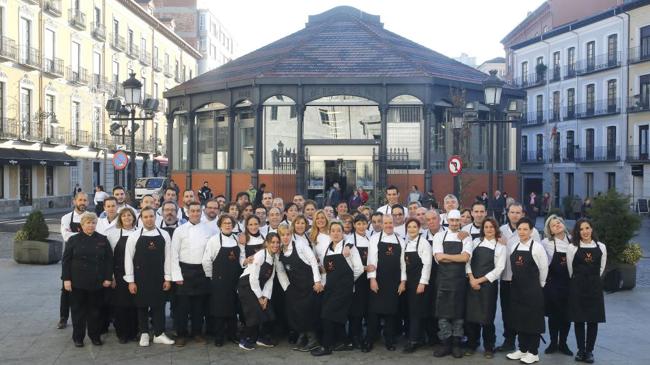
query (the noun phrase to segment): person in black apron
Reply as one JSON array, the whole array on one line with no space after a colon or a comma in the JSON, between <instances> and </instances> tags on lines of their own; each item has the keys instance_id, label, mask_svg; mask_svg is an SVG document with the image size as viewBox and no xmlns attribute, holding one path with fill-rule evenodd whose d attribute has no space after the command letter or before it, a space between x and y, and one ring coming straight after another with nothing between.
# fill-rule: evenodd
<instances>
[{"instance_id":1,"label":"person in black apron","mask_svg":"<svg viewBox=\"0 0 650 365\"><path fill-rule=\"evenodd\" d=\"M162 204L162 220L160 223L159 228L166 231L171 238L173 238L174 231L180 224L177 213L178 207L175 202L167 201Z\"/></svg>"},{"instance_id":2,"label":"person in black apron","mask_svg":"<svg viewBox=\"0 0 650 365\"><path fill-rule=\"evenodd\" d=\"M318 299L317 294L323 291L318 263L310 247L299 244L292 240L292 233L287 225L279 225L278 232L281 242L282 251L279 255L279 270L285 271L288 282L284 283L285 291L286 315L289 327L298 334L294 350L308 352L318 347L318 342L315 331L317 327L319 315L318 310ZM279 282L282 279L284 275L278 275Z\"/></svg>"},{"instance_id":3,"label":"person in black apron","mask_svg":"<svg viewBox=\"0 0 650 365\"><path fill-rule=\"evenodd\" d=\"M435 315L436 311L435 306L435 293L438 291L436 286L438 265L436 261L432 259L432 266L429 280L431 292L429 306L430 310L429 317L425 319L425 331L428 338L429 345L437 345L441 343L438 336L439 329L437 319ZM424 237L431 247L433 246L433 239L438 233L446 231L446 228L441 225L440 216L436 210L430 210L425 213L425 219L427 223L427 230Z\"/></svg>"},{"instance_id":4,"label":"person in black apron","mask_svg":"<svg viewBox=\"0 0 650 365\"><path fill-rule=\"evenodd\" d=\"M73 236L81 232L80 217L86 210L88 202L87 194L83 192L79 192L75 196L73 200L74 207L73 211L64 215L61 219L61 234L64 244ZM58 330L66 328L70 312L70 293L64 289L62 282L60 300L60 319L57 325Z\"/></svg>"},{"instance_id":5,"label":"person in black apron","mask_svg":"<svg viewBox=\"0 0 650 365\"><path fill-rule=\"evenodd\" d=\"M189 222L189 204L195 201L195 198L194 191L190 189L186 189L183 193L182 200L181 215L183 220L187 222L188 220Z\"/></svg>"},{"instance_id":6,"label":"person in black apron","mask_svg":"<svg viewBox=\"0 0 650 365\"><path fill-rule=\"evenodd\" d=\"M113 257L111 247L106 237L96 232L97 215L87 212L81 216L80 223L82 231L68 240L63 256L62 265L62 277L64 288L70 295L70 299L73 329L72 337L76 347L82 347L87 328L89 337L94 345L103 345L100 338L101 322L100 309L104 298L102 289L111 286L113 271Z\"/></svg>"},{"instance_id":7,"label":"person in black apron","mask_svg":"<svg viewBox=\"0 0 650 365\"><path fill-rule=\"evenodd\" d=\"M325 279L325 288L320 316L322 321L323 334L322 339L322 346L311 351L312 356L322 356L331 354L333 350L338 351L352 350L353 346L346 335L345 328L353 295L354 282L363 272L363 266L359 253L353 245L346 246L351 251L347 258L342 254L346 245L344 241L344 228L342 223L337 221L330 224L330 236L332 240L326 252L323 264L326 272ZM336 347L337 342L342 342Z\"/></svg>"},{"instance_id":8,"label":"person in black apron","mask_svg":"<svg viewBox=\"0 0 650 365\"><path fill-rule=\"evenodd\" d=\"M569 317L574 323L575 334L578 350L575 360L590 363L594 362L593 352L595 345L598 329L598 323L606 323L603 289L601 277L604 271L607 260L607 247L596 239L591 222L587 219L580 219L575 224L572 237L572 243L567 250L567 264L570 276Z\"/></svg>"},{"instance_id":9,"label":"person in black apron","mask_svg":"<svg viewBox=\"0 0 650 365\"><path fill-rule=\"evenodd\" d=\"M351 244L358 250L364 269L364 273L355 281L354 288L354 292L350 308L348 322L348 335L352 342L354 348L361 348L361 341L363 333L362 326L364 319L367 321L367 315L369 291L369 281L367 277L368 268L367 264L369 245L370 243L367 234L368 223L367 218L362 214L355 216L354 225L355 231L347 241L347 244Z\"/></svg>"},{"instance_id":10,"label":"person in black apron","mask_svg":"<svg viewBox=\"0 0 650 365\"><path fill-rule=\"evenodd\" d=\"M362 351L367 352L371 351L379 334L379 316L383 317L385 325L383 331L386 349L390 351L395 351L395 333L396 317L398 310L399 297L406 289L406 268L404 258L404 252L403 241L399 239L393 230L393 217L385 214L382 218L382 231L371 238L367 263L370 268L368 275L370 282L367 337L363 344Z\"/></svg>"},{"instance_id":11,"label":"person in black apron","mask_svg":"<svg viewBox=\"0 0 650 365\"><path fill-rule=\"evenodd\" d=\"M236 338L237 322L236 314L238 306L237 299L237 283L241 274L245 259L245 248L239 244L237 238L232 230L236 222L229 215L222 215L219 219L218 224L221 232L208 240L203 258L203 268L206 274L210 279L210 313L215 319L215 346L222 347L226 333L229 340L236 343L240 341Z\"/></svg>"},{"instance_id":12,"label":"person in black apron","mask_svg":"<svg viewBox=\"0 0 650 365\"><path fill-rule=\"evenodd\" d=\"M517 334L519 345L519 350L507 354L507 358L520 361L526 364L531 364L539 361L538 350L541 335L545 332L544 309L544 295L543 290L548 270L548 260L547 255L541 244L530 237L534 226L532 221L527 218L522 218L517 224L517 230L519 241L512 250L509 259L511 263L512 273L510 304L513 328Z\"/></svg>"},{"instance_id":13,"label":"person in black apron","mask_svg":"<svg viewBox=\"0 0 650 365\"><path fill-rule=\"evenodd\" d=\"M239 347L245 350L252 350L258 345L264 347L272 347L273 345L269 337L271 329L269 325L275 318L271 302L271 298L273 291L273 280L276 274L276 268L279 263L277 257L280 250L280 239L276 233L269 233L265 240L265 249L256 253L252 262L246 268L239 279L237 290L246 323L242 337L239 343Z\"/></svg>"},{"instance_id":14,"label":"person in black apron","mask_svg":"<svg viewBox=\"0 0 650 365\"><path fill-rule=\"evenodd\" d=\"M245 222L245 233L239 236L240 244L243 244L245 249L246 263L247 264L253 261L253 257L256 253L264 248L264 242L265 238L260 231L260 219L254 215L247 218Z\"/></svg>"},{"instance_id":15,"label":"person in black apron","mask_svg":"<svg viewBox=\"0 0 650 365\"><path fill-rule=\"evenodd\" d=\"M424 318L430 317L430 301L431 291L429 285L431 266L433 259L431 247L420 232L420 222L414 218L409 218L406 222L406 230L407 236L405 250L405 258L407 279L406 288L406 292L408 299L409 331L408 336L409 340L403 351L405 353L412 353L424 342L422 333Z\"/></svg>"},{"instance_id":16,"label":"person in black apron","mask_svg":"<svg viewBox=\"0 0 650 365\"><path fill-rule=\"evenodd\" d=\"M310 225L309 224L308 218L303 215L299 215L294 221L291 228L293 233L293 241L297 244L301 244L311 249L312 244L308 236L307 231Z\"/></svg>"},{"instance_id":17,"label":"person in black apron","mask_svg":"<svg viewBox=\"0 0 650 365\"><path fill-rule=\"evenodd\" d=\"M480 343L481 331L483 340L484 354L485 358L493 358L496 340L494 321L495 317L498 292L498 279L505 267L507 256L507 247L497 241L501 238L498 224L494 218L490 217L483 220L481 228L481 237L474 241L471 260L466 267L469 278L469 286L467 291L466 308L466 329L468 339L465 352L466 356L472 355Z\"/></svg>"},{"instance_id":18,"label":"person in black apron","mask_svg":"<svg viewBox=\"0 0 650 365\"><path fill-rule=\"evenodd\" d=\"M164 334L165 325L165 318L164 307L166 299L166 292L171 289L171 243L168 234L155 226L155 211L151 208L144 208L141 212L143 227L138 231L130 235L127 240L125 252L125 281L129 283L129 291L135 295L135 302L138 309L138 319L140 334L140 346L149 346L149 313L153 325L154 343L171 345L175 343Z\"/></svg>"},{"instance_id":19,"label":"person in black apron","mask_svg":"<svg viewBox=\"0 0 650 365\"><path fill-rule=\"evenodd\" d=\"M112 293L110 302L112 306L114 315L114 325L119 343L123 344L136 339L138 330L137 322L137 309L135 305L135 297L129 292L128 283L124 280L125 272L125 252L127 239L135 230L134 224L136 220L135 214L129 209L123 209L119 214L117 219L116 226L109 231L108 238L113 250L114 259Z\"/></svg>"},{"instance_id":20,"label":"person in black apron","mask_svg":"<svg viewBox=\"0 0 650 365\"><path fill-rule=\"evenodd\" d=\"M450 229L443 234L438 234L434 237L433 248L433 255L438 263L436 301L435 305L439 328L439 338L443 345L434 352L434 357L443 357L451 354L456 358L462 357L461 340L464 334L465 298L467 282L465 265L471 259L472 240L467 236L463 239L459 238L460 230L460 211L453 209L446 214Z\"/></svg>"},{"instance_id":21,"label":"person in black apron","mask_svg":"<svg viewBox=\"0 0 650 365\"><path fill-rule=\"evenodd\" d=\"M566 343L571 323L568 317L569 280L569 275L566 255L570 240L569 236L562 218L553 214L546 219L544 231L546 237L542 242L550 262L548 275L544 289L545 305L545 310L548 321L550 343L544 353L551 354L559 351L564 354L573 357L573 353Z\"/></svg>"},{"instance_id":22,"label":"person in black apron","mask_svg":"<svg viewBox=\"0 0 650 365\"><path fill-rule=\"evenodd\" d=\"M472 218L472 223L467 225L462 228L462 230L469 233L471 237L472 241L480 237L480 233L483 221L484 221L487 215L486 208L484 204L477 201L472 204L471 214Z\"/></svg>"},{"instance_id":23,"label":"person in black apron","mask_svg":"<svg viewBox=\"0 0 650 365\"><path fill-rule=\"evenodd\" d=\"M182 348L186 343L188 335L197 342L202 344L207 342L202 335L202 331L205 314L204 306L209 289L209 282L203 269L202 262L207 242L210 236L210 232L207 226L201 223L202 208L199 202L192 202L189 206L189 222L176 229L171 245L172 277L174 284L174 324L177 334L175 345ZM187 324L191 317L191 332L188 332Z\"/></svg>"}]
</instances>

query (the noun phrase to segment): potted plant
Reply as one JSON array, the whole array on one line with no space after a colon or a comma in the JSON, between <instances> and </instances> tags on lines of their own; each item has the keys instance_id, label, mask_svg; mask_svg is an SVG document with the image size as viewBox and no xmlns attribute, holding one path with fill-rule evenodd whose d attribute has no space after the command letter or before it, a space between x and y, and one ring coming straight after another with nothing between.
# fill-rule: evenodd
<instances>
[{"instance_id":1,"label":"potted plant","mask_svg":"<svg viewBox=\"0 0 650 365\"><path fill-rule=\"evenodd\" d=\"M636 284L636 265L644 255L641 247L638 243L628 243L617 258L621 279L622 286L619 289L633 289Z\"/></svg>"},{"instance_id":2,"label":"potted plant","mask_svg":"<svg viewBox=\"0 0 650 365\"><path fill-rule=\"evenodd\" d=\"M30 213L24 225L16 234L14 242L14 259L17 263L26 264L50 264L58 262L62 256L62 242L57 240L48 239L49 235L49 231L42 212L38 211Z\"/></svg>"}]
</instances>

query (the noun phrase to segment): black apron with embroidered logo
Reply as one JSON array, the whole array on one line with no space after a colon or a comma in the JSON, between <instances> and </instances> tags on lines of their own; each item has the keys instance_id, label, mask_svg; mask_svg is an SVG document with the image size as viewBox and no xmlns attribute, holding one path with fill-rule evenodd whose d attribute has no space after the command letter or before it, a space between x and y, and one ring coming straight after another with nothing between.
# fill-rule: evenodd
<instances>
[{"instance_id":1,"label":"black apron with embroidered logo","mask_svg":"<svg viewBox=\"0 0 650 365\"><path fill-rule=\"evenodd\" d=\"M569 292L570 280L567 263L566 253L557 251L556 241L553 240L554 249L553 256L550 263L544 291L545 305L545 312L547 316L552 315L559 316L562 321L568 321L568 314Z\"/></svg>"},{"instance_id":2,"label":"black apron with embroidered logo","mask_svg":"<svg viewBox=\"0 0 650 365\"><path fill-rule=\"evenodd\" d=\"M242 271L241 265L239 260L240 254L240 248L238 244L233 247L221 247L212 264L212 278L210 284L210 314L216 317L234 317L237 312L237 283ZM223 245L223 234L219 233L220 244Z\"/></svg>"},{"instance_id":3,"label":"black apron with embroidered logo","mask_svg":"<svg viewBox=\"0 0 650 365\"><path fill-rule=\"evenodd\" d=\"M354 280L354 275L350 266L342 253L327 255L327 250L326 253L323 262L326 273L326 283L322 303L321 318L335 322L344 324L347 320L349 310L353 294ZM330 243L328 250L334 250L333 243ZM343 245L342 241L339 245Z\"/></svg>"},{"instance_id":4,"label":"black apron with embroidered logo","mask_svg":"<svg viewBox=\"0 0 650 365\"><path fill-rule=\"evenodd\" d=\"M399 242L394 244L382 241L383 231L380 234L378 245L376 278L379 288L377 293L370 291L369 298L369 312L374 313L391 315L396 314L398 310L399 296L397 291L401 281L401 265L400 261L401 253L401 246Z\"/></svg>"},{"instance_id":5,"label":"black apron with embroidered logo","mask_svg":"<svg viewBox=\"0 0 650 365\"><path fill-rule=\"evenodd\" d=\"M465 270L465 263L438 263L438 269L436 281L437 286L436 301L436 318L451 319L460 319L464 318L465 312L465 298L467 282ZM463 245L461 241L446 241L447 231L443 237L443 253L450 255L457 255L462 253Z\"/></svg>"},{"instance_id":6,"label":"black apron with embroidered logo","mask_svg":"<svg viewBox=\"0 0 650 365\"><path fill-rule=\"evenodd\" d=\"M265 310L262 310L257 297L250 286L249 274L239 278L238 287L238 291L243 313L246 320L246 326L250 327L259 325L265 322L271 321L275 319L274 313L270 299ZM263 290L266 282L271 278L274 269L273 265L266 262L267 253L265 249L264 254L264 261L260 268L259 275L259 281L260 289Z\"/></svg>"},{"instance_id":7,"label":"black apron with embroidered logo","mask_svg":"<svg viewBox=\"0 0 650 365\"><path fill-rule=\"evenodd\" d=\"M264 248L264 246L263 242L259 244L252 245L248 243L245 246L245 255L247 258L251 256L253 256L262 249ZM263 240L264 238L265 237L260 234L262 233L258 233L258 236L254 236L252 237L257 237L261 236Z\"/></svg>"},{"instance_id":8,"label":"black apron with embroidered logo","mask_svg":"<svg viewBox=\"0 0 650 365\"><path fill-rule=\"evenodd\" d=\"M496 280L491 283L489 281L481 284L478 291L469 286L467 290L467 296L466 321L483 325L493 324L495 317L498 292L498 283ZM482 241L473 251L470 266L471 264L472 273L475 278L483 277L495 268L494 261L496 246L495 250L481 245Z\"/></svg>"},{"instance_id":9,"label":"black apron with embroidered logo","mask_svg":"<svg viewBox=\"0 0 650 365\"><path fill-rule=\"evenodd\" d=\"M532 254L534 242L532 240L529 251L516 251L520 244L518 243L510 257L512 273L510 305L511 311L511 321L513 330L519 333L532 334L541 334L545 332L544 308L544 296L542 287L540 283L540 273L536 263L533 258Z\"/></svg>"},{"instance_id":10,"label":"black apron with embroidered logo","mask_svg":"<svg viewBox=\"0 0 650 365\"><path fill-rule=\"evenodd\" d=\"M587 248L579 247L573 260L573 275L570 281L569 300L569 316L572 321L577 322L603 323L606 321L605 314L603 287L600 275L600 264L602 256L602 252L597 244L595 248Z\"/></svg>"},{"instance_id":11,"label":"black apron with embroidered logo","mask_svg":"<svg viewBox=\"0 0 650 365\"><path fill-rule=\"evenodd\" d=\"M143 236L144 228L140 230L140 236L137 241L133 259L135 284L137 284L137 292L135 296L135 302L138 307L154 307L163 305L166 298L165 291L163 291L163 284L165 281L164 265L165 261L165 239L157 228L158 236Z\"/></svg>"},{"instance_id":12,"label":"black apron with embroidered logo","mask_svg":"<svg viewBox=\"0 0 650 365\"><path fill-rule=\"evenodd\" d=\"M286 290L284 300L288 323L291 328L298 332L310 331L314 329L315 322L318 317L318 302L317 296L313 289L314 282L312 269L310 265L304 262L300 257L297 251L296 243L291 241L292 251L290 255L286 256L281 253L279 258L284 267L290 283Z\"/></svg>"},{"instance_id":13,"label":"black apron with embroidered logo","mask_svg":"<svg viewBox=\"0 0 650 365\"><path fill-rule=\"evenodd\" d=\"M74 214L74 210L71 215L69 226L70 232L74 233L78 233L82 231L81 228L81 223L79 222L73 222Z\"/></svg>"},{"instance_id":14,"label":"black apron with embroidered logo","mask_svg":"<svg viewBox=\"0 0 650 365\"><path fill-rule=\"evenodd\" d=\"M129 236L122 235L122 229L120 229L120 237L114 248L113 256L114 258L113 264L114 268L114 279L116 283L116 287L112 290L111 303L112 305L122 307L135 307L135 296L131 294L128 288L128 284L124 279L125 271L124 267L126 242Z\"/></svg>"},{"instance_id":15,"label":"black apron with embroidered logo","mask_svg":"<svg viewBox=\"0 0 650 365\"><path fill-rule=\"evenodd\" d=\"M407 300L410 318L427 318L431 316L430 304L431 302L431 288L426 284L423 294L417 294L417 289L421 278L423 266L424 266L418 252L421 235L418 235L416 244L416 248L414 252L405 252L406 271L407 277L406 288Z\"/></svg>"},{"instance_id":16,"label":"black apron with embroidered logo","mask_svg":"<svg viewBox=\"0 0 650 365\"><path fill-rule=\"evenodd\" d=\"M367 273L364 271L361 276L358 277L354 284L354 291L351 304L350 306L349 315L355 317L362 317L367 314L368 306L368 299L370 290L369 287L369 281L367 277ZM367 266L368 247L358 247L357 242L356 233L354 233L354 243L359 253L363 266Z\"/></svg>"}]
</instances>

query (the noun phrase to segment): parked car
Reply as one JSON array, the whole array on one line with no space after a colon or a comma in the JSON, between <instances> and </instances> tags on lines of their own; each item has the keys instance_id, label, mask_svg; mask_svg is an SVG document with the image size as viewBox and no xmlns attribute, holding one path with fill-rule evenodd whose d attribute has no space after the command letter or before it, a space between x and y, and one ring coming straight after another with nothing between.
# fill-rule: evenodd
<instances>
[{"instance_id":1,"label":"parked car","mask_svg":"<svg viewBox=\"0 0 650 365\"><path fill-rule=\"evenodd\" d=\"M139 202L143 196L150 194L157 193L161 196L163 196L164 192L168 185L168 179L165 177L145 177L136 179L135 186L135 199Z\"/></svg>"}]
</instances>

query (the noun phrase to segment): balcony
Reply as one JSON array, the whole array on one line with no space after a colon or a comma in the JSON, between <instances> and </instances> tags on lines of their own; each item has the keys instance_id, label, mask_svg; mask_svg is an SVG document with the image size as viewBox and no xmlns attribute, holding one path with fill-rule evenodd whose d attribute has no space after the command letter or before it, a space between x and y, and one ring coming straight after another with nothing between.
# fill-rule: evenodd
<instances>
[{"instance_id":1,"label":"balcony","mask_svg":"<svg viewBox=\"0 0 650 365\"><path fill-rule=\"evenodd\" d=\"M0 41L0 59L16 61L17 49L16 43L13 39L3 36Z\"/></svg>"},{"instance_id":2,"label":"balcony","mask_svg":"<svg viewBox=\"0 0 650 365\"><path fill-rule=\"evenodd\" d=\"M548 71L549 73L549 82L556 82L561 80L561 67L558 65L553 67Z\"/></svg>"},{"instance_id":3,"label":"balcony","mask_svg":"<svg viewBox=\"0 0 650 365\"><path fill-rule=\"evenodd\" d=\"M43 58L42 67L43 72L55 77L64 77L64 67L63 60L58 58L53 59Z\"/></svg>"},{"instance_id":4,"label":"balcony","mask_svg":"<svg viewBox=\"0 0 650 365\"><path fill-rule=\"evenodd\" d=\"M66 138L65 131L64 127L50 127L50 134L45 140L46 143L55 144L63 144L66 142Z\"/></svg>"},{"instance_id":5,"label":"balcony","mask_svg":"<svg viewBox=\"0 0 650 365\"><path fill-rule=\"evenodd\" d=\"M549 123L553 123L560 122L561 120L561 111L559 107L557 108L548 110L547 115L549 116L548 119Z\"/></svg>"},{"instance_id":6,"label":"balcony","mask_svg":"<svg viewBox=\"0 0 650 365\"><path fill-rule=\"evenodd\" d=\"M110 43L111 47L115 50L121 52L125 50L126 49L126 45L125 38L116 34L111 34Z\"/></svg>"},{"instance_id":7,"label":"balcony","mask_svg":"<svg viewBox=\"0 0 650 365\"><path fill-rule=\"evenodd\" d=\"M577 75L584 75L606 70L618 67L620 67L621 63L621 52L615 52L611 54L602 54L594 57L578 61L576 66L577 68Z\"/></svg>"},{"instance_id":8,"label":"balcony","mask_svg":"<svg viewBox=\"0 0 650 365\"><path fill-rule=\"evenodd\" d=\"M27 141L43 141L46 137L46 132L44 124L41 122L23 122L21 126L22 131L21 135L21 139Z\"/></svg>"},{"instance_id":9,"label":"balcony","mask_svg":"<svg viewBox=\"0 0 650 365\"><path fill-rule=\"evenodd\" d=\"M67 69L67 74L66 79L73 84L82 85L88 84L88 73L86 69L84 68L73 69L69 66Z\"/></svg>"},{"instance_id":10,"label":"balcony","mask_svg":"<svg viewBox=\"0 0 650 365\"><path fill-rule=\"evenodd\" d=\"M131 58L132 59L138 59L139 57L139 49L137 45L131 44L131 45L127 47L126 51L127 57Z\"/></svg>"},{"instance_id":11,"label":"balcony","mask_svg":"<svg viewBox=\"0 0 650 365\"><path fill-rule=\"evenodd\" d=\"M39 50L28 45L21 45L19 48L19 54L18 63L24 66L35 69L41 69L41 59Z\"/></svg>"},{"instance_id":12,"label":"balcony","mask_svg":"<svg viewBox=\"0 0 650 365\"><path fill-rule=\"evenodd\" d=\"M559 162L568 163L575 162L576 160L576 154L579 153L579 148L578 150L577 146L573 145L573 147L568 147L562 148L561 157L561 161Z\"/></svg>"},{"instance_id":13,"label":"balcony","mask_svg":"<svg viewBox=\"0 0 650 365\"><path fill-rule=\"evenodd\" d=\"M104 80L100 74L92 74L91 81L91 89L92 89L96 92L101 92L105 90L106 88L106 84L105 86Z\"/></svg>"},{"instance_id":14,"label":"balcony","mask_svg":"<svg viewBox=\"0 0 650 365\"><path fill-rule=\"evenodd\" d=\"M85 13L82 12L78 9L69 9L68 14L69 25L79 30L85 30L86 28L86 22Z\"/></svg>"},{"instance_id":15,"label":"balcony","mask_svg":"<svg viewBox=\"0 0 650 365\"><path fill-rule=\"evenodd\" d=\"M520 123L521 127L525 127L536 126L544 124L545 120L544 121L544 116L542 112L528 112L522 119Z\"/></svg>"},{"instance_id":16,"label":"balcony","mask_svg":"<svg viewBox=\"0 0 650 365\"><path fill-rule=\"evenodd\" d=\"M543 164L545 161L544 156L544 152L543 150L531 151L527 151L523 150L521 153L521 163L524 164Z\"/></svg>"},{"instance_id":17,"label":"balcony","mask_svg":"<svg viewBox=\"0 0 650 365\"><path fill-rule=\"evenodd\" d=\"M577 74L577 65L574 63L573 63L565 66L564 67L564 80L575 78Z\"/></svg>"},{"instance_id":18,"label":"balcony","mask_svg":"<svg viewBox=\"0 0 650 365\"><path fill-rule=\"evenodd\" d=\"M564 122L565 121L568 120L572 120L576 119L576 107L577 106L573 105L570 107L563 107L563 113L562 113Z\"/></svg>"},{"instance_id":19,"label":"balcony","mask_svg":"<svg viewBox=\"0 0 650 365\"><path fill-rule=\"evenodd\" d=\"M546 73L532 73L522 77L514 78L511 84L516 87L523 88L525 89L545 85L546 83Z\"/></svg>"},{"instance_id":20,"label":"balcony","mask_svg":"<svg viewBox=\"0 0 650 365\"><path fill-rule=\"evenodd\" d=\"M616 114L620 114L621 110L620 104L620 98L617 98L609 100L598 100L593 103L585 103L577 104L577 111L576 115L577 119L585 119Z\"/></svg>"},{"instance_id":21,"label":"balcony","mask_svg":"<svg viewBox=\"0 0 650 365\"><path fill-rule=\"evenodd\" d=\"M636 145L628 145L627 148L626 161L632 163L639 162L650 163L650 149L648 144L640 146Z\"/></svg>"},{"instance_id":22,"label":"balcony","mask_svg":"<svg viewBox=\"0 0 650 365\"><path fill-rule=\"evenodd\" d=\"M56 17L60 17L62 14L62 9L61 0L45 0L43 6L43 11L51 15Z\"/></svg>"},{"instance_id":23,"label":"balcony","mask_svg":"<svg viewBox=\"0 0 650 365\"><path fill-rule=\"evenodd\" d=\"M146 66L150 66L151 64L151 53L146 51L147 50L142 50L140 53L139 60L142 65Z\"/></svg>"},{"instance_id":24,"label":"balcony","mask_svg":"<svg viewBox=\"0 0 650 365\"><path fill-rule=\"evenodd\" d=\"M102 24L97 23L93 22L92 24L91 22L91 33L93 37L97 40L102 42L106 40L106 29L104 25Z\"/></svg>"},{"instance_id":25,"label":"balcony","mask_svg":"<svg viewBox=\"0 0 650 365\"><path fill-rule=\"evenodd\" d=\"M646 97L639 96L637 97L629 97L627 104L627 112L632 113L645 112L650 111L650 98Z\"/></svg>"},{"instance_id":26,"label":"balcony","mask_svg":"<svg viewBox=\"0 0 650 365\"><path fill-rule=\"evenodd\" d=\"M169 78L173 77L173 73L170 66L167 63L164 67L164 75Z\"/></svg>"},{"instance_id":27,"label":"balcony","mask_svg":"<svg viewBox=\"0 0 650 365\"><path fill-rule=\"evenodd\" d=\"M90 133L86 131L80 130L70 131L65 135L67 136L66 141L67 145L84 146L88 146L92 141Z\"/></svg>"},{"instance_id":28,"label":"balcony","mask_svg":"<svg viewBox=\"0 0 650 365\"><path fill-rule=\"evenodd\" d=\"M0 139L18 139L20 134L19 131L20 131L19 124L15 119L5 118L0 118Z\"/></svg>"},{"instance_id":29,"label":"balcony","mask_svg":"<svg viewBox=\"0 0 650 365\"><path fill-rule=\"evenodd\" d=\"M649 61L650 59L650 48L646 47L634 47L628 49L628 64L632 64Z\"/></svg>"},{"instance_id":30,"label":"balcony","mask_svg":"<svg viewBox=\"0 0 650 365\"><path fill-rule=\"evenodd\" d=\"M597 147L594 147L582 149L577 149L576 158L576 162L615 162L621 160L620 151L620 146L601 146Z\"/></svg>"},{"instance_id":31,"label":"balcony","mask_svg":"<svg viewBox=\"0 0 650 365\"><path fill-rule=\"evenodd\" d=\"M153 59L153 70L157 72L161 72L162 70L162 63L157 59Z\"/></svg>"}]
</instances>

